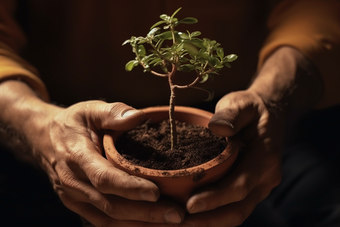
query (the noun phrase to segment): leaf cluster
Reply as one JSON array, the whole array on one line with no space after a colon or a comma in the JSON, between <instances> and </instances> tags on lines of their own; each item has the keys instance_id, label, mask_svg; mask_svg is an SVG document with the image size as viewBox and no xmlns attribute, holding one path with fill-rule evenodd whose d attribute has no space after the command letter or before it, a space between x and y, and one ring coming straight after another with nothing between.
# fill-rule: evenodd
<instances>
[{"instance_id":1,"label":"leaf cluster","mask_svg":"<svg viewBox=\"0 0 340 227\"><path fill-rule=\"evenodd\" d=\"M201 31L188 32L190 31L182 32L174 29L180 24L194 24L198 22L197 18L189 17L179 20L175 17L181 8L179 8L170 16L163 14L159 16L161 20L155 23L150 29L149 33L144 37L137 37L133 36L122 44L130 44L136 56L135 59L128 62L125 67L127 71L131 71L135 67L140 65L144 68L144 72L150 71L156 75L163 76L168 76L169 71L175 67L177 71L181 71L188 72L195 71L199 80L198 81L202 83L206 81L215 74L217 74L224 67L231 67L230 63L237 59L237 55L231 54L225 56L224 51L220 44L214 40L199 38ZM157 65L162 69L162 73L153 71ZM145 49L148 44L148 51Z\"/></svg>"}]
</instances>

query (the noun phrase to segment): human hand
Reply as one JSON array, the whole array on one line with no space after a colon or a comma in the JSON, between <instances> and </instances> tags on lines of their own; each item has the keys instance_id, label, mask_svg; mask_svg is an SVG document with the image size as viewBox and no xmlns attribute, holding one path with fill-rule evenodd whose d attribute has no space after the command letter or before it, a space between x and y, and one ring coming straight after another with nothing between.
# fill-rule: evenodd
<instances>
[{"instance_id":1,"label":"human hand","mask_svg":"<svg viewBox=\"0 0 340 227\"><path fill-rule=\"evenodd\" d=\"M51 117L47 117L42 135L48 135L48 137L42 136L39 141L34 143L34 147L41 150L41 158L43 165L51 180L55 190L66 207L79 214L96 226L136 226L140 227L147 226L172 226L164 223L179 223L184 217L184 210L177 205L167 202L156 202L159 197L159 190L155 184L147 180L130 175L116 168L102 157L102 137L105 130L128 130L138 125L144 118L144 113L122 103L109 104L99 101L90 101L76 104L66 109L61 108L53 109Z\"/></svg>"},{"instance_id":2,"label":"human hand","mask_svg":"<svg viewBox=\"0 0 340 227\"><path fill-rule=\"evenodd\" d=\"M216 107L216 111L209 124L209 128L217 135L227 137L232 136L238 133L245 146L240 154L240 159L233 171L222 180L213 186L209 186L197 192L191 197L187 203L187 209L190 214L184 222L186 227L228 227L240 225L250 214L258 203L266 197L274 187L278 185L281 179L280 160L280 149L282 141L283 121L281 117L270 112L265 104L258 94L249 90L229 93L219 101Z\"/></svg>"}]
</instances>

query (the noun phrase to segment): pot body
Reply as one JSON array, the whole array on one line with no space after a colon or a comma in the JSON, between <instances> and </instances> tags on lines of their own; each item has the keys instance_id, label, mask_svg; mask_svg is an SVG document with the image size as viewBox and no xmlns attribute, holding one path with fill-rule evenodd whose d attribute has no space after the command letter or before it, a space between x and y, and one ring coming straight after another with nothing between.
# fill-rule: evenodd
<instances>
[{"instance_id":1,"label":"pot body","mask_svg":"<svg viewBox=\"0 0 340 227\"><path fill-rule=\"evenodd\" d=\"M237 138L233 137L227 138L228 144L226 148L222 153L212 160L203 164L189 168L177 170L156 170L134 165L120 155L114 145L115 142L124 132L109 131L104 137L104 148L107 159L116 167L132 175L138 176L149 180L153 182L159 187L161 194L170 197L183 204L188 200L193 190L202 186L216 181L223 177L228 171L234 162L238 154L239 148L239 144ZM206 127L208 126L209 121L213 114L209 112L199 109L190 107L176 106L175 111L175 119L182 122L199 125ZM159 122L169 117L169 107L167 106L144 108L143 110L146 114L147 119L151 119L154 122Z\"/></svg>"}]
</instances>

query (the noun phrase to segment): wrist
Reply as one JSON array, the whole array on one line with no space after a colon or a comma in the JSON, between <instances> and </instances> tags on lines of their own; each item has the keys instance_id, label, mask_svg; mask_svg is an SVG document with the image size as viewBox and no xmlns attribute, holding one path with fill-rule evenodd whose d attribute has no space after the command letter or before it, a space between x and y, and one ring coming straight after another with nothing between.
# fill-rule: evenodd
<instances>
[{"instance_id":1,"label":"wrist","mask_svg":"<svg viewBox=\"0 0 340 227\"><path fill-rule=\"evenodd\" d=\"M318 102L321 98L323 93L323 86L321 76L316 68L304 55L294 48L288 47L281 47L268 58L258 73L252 84L249 88L249 90L258 94L263 99L269 110L276 112L283 112L289 115L293 114L300 115L312 109Z\"/></svg>"},{"instance_id":2,"label":"wrist","mask_svg":"<svg viewBox=\"0 0 340 227\"><path fill-rule=\"evenodd\" d=\"M52 105L43 101L39 98L36 95L25 83L18 81L11 80L0 83L0 95L1 99L0 110L0 120L2 127L7 130L1 136L5 139L1 141L11 148L18 158L32 161L32 157L35 163L40 163L43 156L47 155L41 153L45 150L41 147L47 147L50 140L46 137L49 124L48 121L53 116L54 112L59 110L60 108Z\"/></svg>"}]
</instances>

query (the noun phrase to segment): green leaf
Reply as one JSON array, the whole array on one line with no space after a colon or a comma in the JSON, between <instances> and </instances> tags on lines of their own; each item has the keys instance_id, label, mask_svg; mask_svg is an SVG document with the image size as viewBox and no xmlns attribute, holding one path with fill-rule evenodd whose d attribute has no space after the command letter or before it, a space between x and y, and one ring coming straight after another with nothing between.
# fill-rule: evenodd
<instances>
[{"instance_id":1,"label":"green leaf","mask_svg":"<svg viewBox=\"0 0 340 227\"><path fill-rule=\"evenodd\" d=\"M172 38L172 32L171 31L168 31L164 32L160 34L159 33L156 37L163 40L171 40Z\"/></svg>"},{"instance_id":2,"label":"green leaf","mask_svg":"<svg viewBox=\"0 0 340 227\"><path fill-rule=\"evenodd\" d=\"M215 65L214 68L219 69L223 68L225 66L223 64L219 63Z\"/></svg>"},{"instance_id":3,"label":"green leaf","mask_svg":"<svg viewBox=\"0 0 340 227\"><path fill-rule=\"evenodd\" d=\"M195 69L195 66L190 64L185 64L180 66L179 71L188 72L189 72Z\"/></svg>"},{"instance_id":4,"label":"green leaf","mask_svg":"<svg viewBox=\"0 0 340 227\"><path fill-rule=\"evenodd\" d=\"M190 62L190 59L189 59L185 57L187 54L188 53L183 53L183 54L179 56L179 62L182 63L186 63Z\"/></svg>"},{"instance_id":5,"label":"green leaf","mask_svg":"<svg viewBox=\"0 0 340 227\"><path fill-rule=\"evenodd\" d=\"M201 32L200 31L196 31L191 33L191 37L194 37L202 35L201 34Z\"/></svg>"},{"instance_id":6,"label":"green leaf","mask_svg":"<svg viewBox=\"0 0 340 227\"><path fill-rule=\"evenodd\" d=\"M174 46L177 53L181 51L184 47L184 43L181 43L176 46Z\"/></svg>"},{"instance_id":7,"label":"green leaf","mask_svg":"<svg viewBox=\"0 0 340 227\"><path fill-rule=\"evenodd\" d=\"M153 25L150 29L150 30L164 23L166 23L166 21L159 21Z\"/></svg>"},{"instance_id":8,"label":"green leaf","mask_svg":"<svg viewBox=\"0 0 340 227\"><path fill-rule=\"evenodd\" d=\"M238 56L234 54L229 54L231 55L227 55L223 60L225 62L231 62L235 61L238 57Z\"/></svg>"},{"instance_id":9,"label":"green leaf","mask_svg":"<svg viewBox=\"0 0 340 227\"><path fill-rule=\"evenodd\" d=\"M179 37L182 39L190 39L189 35L185 33L179 32L178 33Z\"/></svg>"},{"instance_id":10,"label":"green leaf","mask_svg":"<svg viewBox=\"0 0 340 227\"><path fill-rule=\"evenodd\" d=\"M165 29L165 30L170 28L170 25L167 25L162 28Z\"/></svg>"},{"instance_id":11,"label":"green leaf","mask_svg":"<svg viewBox=\"0 0 340 227\"><path fill-rule=\"evenodd\" d=\"M147 35L149 37L151 37L155 35L156 33L160 28L156 27L156 28L151 29Z\"/></svg>"},{"instance_id":12,"label":"green leaf","mask_svg":"<svg viewBox=\"0 0 340 227\"><path fill-rule=\"evenodd\" d=\"M154 64L154 66L159 65L162 63L162 59L158 57L157 57L148 63L151 64L149 65Z\"/></svg>"},{"instance_id":13,"label":"green leaf","mask_svg":"<svg viewBox=\"0 0 340 227\"><path fill-rule=\"evenodd\" d=\"M125 40L122 45L122 46L127 44L128 43L132 42L131 41L130 39L126 40Z\"/></svg>"},{"instance_id":14,"label":"green leaf","mask_svg":"<svg viewBox=\"0 0 340 227\"><path fill-rule=\"evenodd\" d=\"M180 11L182 7L179 8L172 14L171 19L173 19L176 14Z\"/></svg>"},{"instance_id":15,"label":"green leaf","mask_svg":"<svg viewBox=\"0 0 340 227\"><path fill-rule=\"evenodd\" d=\"M156 55L154 53L149 55L148 55L142 58L141 61L146 65L150 64L148 62L152 60L152 58L153 60Z\"/></svg>"},{"instance_id":16,"label":"green leaf","mask_svg":"<svg viewBox=\"0 0 340 227\"><path fill-rule=\"evenodd\" d=\"M165 21L167 21L171 18L167 15L165 14L161 14L163 15L160 15L160 18Z\"/></svg>"},{"instance_id":17,"label":"green leaf","mask_svg":"<svg viewBox=\"0 0 340 227\"><path fill-rule=\"evenodd\" d=\"M197 46L195 46L189 42L184 42L183 44L183 48L188 51L188 53L195 56L199 54L199 50L195 47Z\"/></svg>"},{"instance_id":18,"label":"green leaf","mask_svg":"<svg viewBox=\"0 0 340 227\"><path fill-rule=\"evenodd\" d=\"M204 48L203 41L203 40L197 38L193 38L190 42L194 45L199 48Z\"/></svg>"},{"instance_id":19,"label":"green leaf","mask_svg":"<svg viewBox=\"0 0 340 227\"><path fill-rule=\"evenodd\" d=\"M172 55L170 51L166 51L162 53L163 58L169 60L172 56Z\"/></svg>"},{"instance_id":20,"label":"green leaf","mask_svg":"<svg viewBox=\"0 0 340 227\"><path fill-rule=\"evenodd\" d=\"M148 39L143 37L139 37L138 40L138 44L141 44L149 42L148 41Z\"/></svg>"},{"instance_id":21,"label":"green leaf","mask_svg":"<svg viewBox=\"0 0 340 227\"><path fill-rule=\"evenodd\" d=\"M125 70L128 71L132 71L133 68L139 64L140 63L136 60L132 60L128 62L125 66Z\"/></svg>"},{"instance_id":22,"label":"green leaf","mask_svg":"<svg viewBox=\"0 0 340 227\"><path fill-rule=\"evenodd\" d=\"M188 18L185 18L179 21L178 24L182 23L183 24L194 24L198 22L199 21L195 18L191 17L186 17Z\"/></svg>"},{"instance_id":23,"label":"green leaf","mask_svg":"<svg viewBox=\"0 0 340 227\"><path fill-rule=\"evenodd\" d=\"M226 67L231 68L231 65L227 62L222 63L226 66Z\"/></svg>"},{"instance_id":24,"label":"green leaf","mask_svg":"<svg viewBox=\"0 0 340 227\"><path fill-rule=\"evenodd\" d=\"M207 81L209 79L209 75L208 74L204 74L200 77L202 78L199 82L199 83L203 83Z\"/></svg>"},{"instance_id":25,"label":"green leaf","mask_svg":"<svg viewBox=\"0 0 340 227\"><path fill-rule=\"evenodd\" d=\"M210 56L208 54L204 53L203 49L202 48L199 52L199 55L198 56L202 59L206 60L207 62L210 58Z\"/></svg>"},{"instance_id":26,"label":"green leaf","mask_svg":"<svg viewBox=\"0 0 340 227\"><path fill-rule=\"evenodd\" d=\"M216 51L217 54L222 61L224 57L224 50L221 48L217 48Z\"/></svg>"},{"instance_id":27,"label":"green leaf","mask_svg":"<svg viewBox=\"0 0 340 227\"><path fill-rule=\"evenodd\" d=\"M138 45L138 49L137 50L138 54L140 57L144 57L146 55L146 51L144 46L142 45Z\"/></svg>"},{"instance_id":28,"label":"green leaf","mask_svg":"<svg viewBox=\"0 0 340 227\"><path fill-rule=\"evenodd\" d=\"M208 59L209 65L213 67L217 64L218 64L219 61L218 60L216 57L210 56Z\"/></svg>"}]
</instances>

